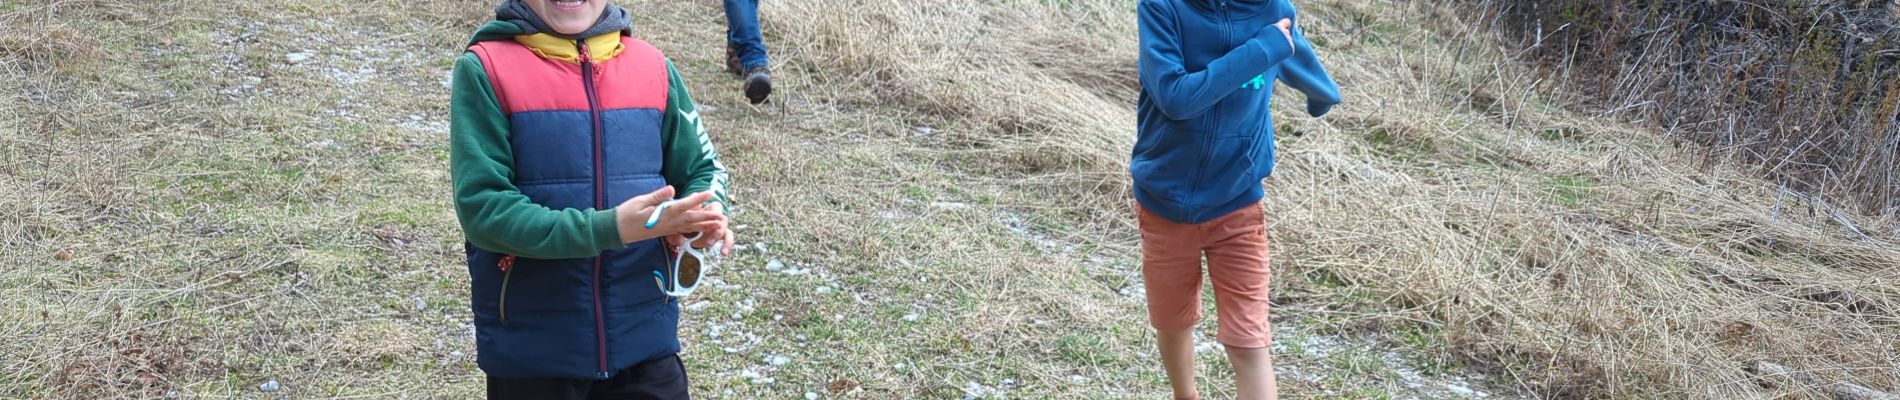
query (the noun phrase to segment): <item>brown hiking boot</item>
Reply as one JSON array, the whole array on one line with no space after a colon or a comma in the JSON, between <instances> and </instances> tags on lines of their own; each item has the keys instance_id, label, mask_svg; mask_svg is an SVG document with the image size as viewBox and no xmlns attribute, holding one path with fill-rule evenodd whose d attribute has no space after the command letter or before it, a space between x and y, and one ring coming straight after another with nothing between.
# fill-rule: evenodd
<instances>
[{"instance_id":1,"label":"brown hiking boot","mask_svg":"<svg viewBox=\"0 0 1900 400\"><path fill-rule=\"evenodd\" d=\"M769 67L762 66L747 70L744 75L745 79L744 88L744 92L749 101L753 104L760 104L766 101L773 90L772 83L770 77Z\"/></svg>"},{"instance_id":2,"label":"brown hiking boot","mask_svg":"<svg viewBox=\"0 0 1900 400\"><path fill-rule=\"evenodd\" d=\"M737 49L733 47L729 44L726 48L726 65L727 71L735 76L744 77L744 72L737 54Z\"/></svg>"}]
</instances>

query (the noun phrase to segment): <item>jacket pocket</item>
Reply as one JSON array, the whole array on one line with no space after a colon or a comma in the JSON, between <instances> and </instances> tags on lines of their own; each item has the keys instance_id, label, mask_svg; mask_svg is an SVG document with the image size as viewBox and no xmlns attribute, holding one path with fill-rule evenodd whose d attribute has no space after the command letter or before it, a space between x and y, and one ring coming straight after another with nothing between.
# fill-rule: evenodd
<instances>
[{"instance_id":1,"label":"jacket pocket","mask_svg":"<svg viewBox=\"0 0 1900 400\"><path fill-rule=\"evenodd\" d=\"M1208 143L1204 156L1205 164L1197 175L1199 192L1204 196L1224 196L1240 193L1249 185L1259 185L1258 180L1254 179L1255 171L1255 163L1252 157L1255 153L1256 143L1258 139L1256 135L1238 135L1212 138ZM1223 201L1227 199L1202 199L1210 201Z\"/></svg>"},{"instance_id":2,"label":"jacket pocket","mask_svg":"<svg viewBox=\"0 0 1900 400\"><path fill-rule=\"evenodd\" d=\"M1186 199L1190 193L1192 181L1202 161L1203 151L1206 141L1212 139L1199 131L1170 127L1170 129L1159 133L1146 148L1134 155L1130 167L1133 183L1138 189L1150 194L1178 202ZM1198 121L1181 124L1199 124Z\"/></svg>"},{"instance_id":3,"label":"jacket pocket","mask_svg":"<svg viewBox=\"0 0 1900 400\"><path fill-rule=\"evenodd\" d=\"M510 255L501 257L497 262L497 266L503 273L503 275L498 293L497 310L499 320L502 324L506 325L508 321L506 300L508 292L508 288L512 275L515 256Z\"/></svg>"}]
</instances>

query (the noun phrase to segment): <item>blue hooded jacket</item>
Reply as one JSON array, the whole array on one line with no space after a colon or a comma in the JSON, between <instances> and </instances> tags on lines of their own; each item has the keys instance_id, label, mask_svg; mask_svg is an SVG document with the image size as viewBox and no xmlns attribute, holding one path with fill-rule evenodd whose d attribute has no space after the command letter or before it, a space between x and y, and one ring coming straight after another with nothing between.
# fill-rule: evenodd
<instances>
[{"instance_id":1,"label":"blue hooded jacket","mask_svg":"<svg viewBox=\"0 0 1900 400\"><path fill-rule=\"evenodd\" d=\"M1271 174L1274 162L1274 130L1269 103L1277 80L1307 95L1307 112L1317 118L1341 101L1337 86L1321 65L1310 44L1298 30L1295 10L1288 0L1142 0L1137 11L1140 27L1138 134L1130 166L1136 200L1150 212L1174 222L1195 224L1209 221L1264 198L1261 180ZM1283 18L1296 21L1292 43L1273 24Z\"/></svg>"}]
</instances>

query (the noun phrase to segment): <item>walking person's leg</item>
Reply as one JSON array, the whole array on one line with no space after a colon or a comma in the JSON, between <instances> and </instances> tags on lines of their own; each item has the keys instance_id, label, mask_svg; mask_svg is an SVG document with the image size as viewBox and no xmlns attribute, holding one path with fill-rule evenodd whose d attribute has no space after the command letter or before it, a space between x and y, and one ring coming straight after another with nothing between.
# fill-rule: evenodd
<instances>
[{"instance_id":1,"label":"walking person's leg","mask_svg":"<svg viewBox=\"0 0 1900 400\"><path fill-rule=\"evenodd\" d=\"M1202 279L1200 233L1197 225L1173 223L1137 207L1141 238L1142 270L1151 325L1156 329L1158 348L1175 399L1199 399L1195 382L1195 358L1192 328L1201 316L1200 292Z\"/></svg>"},{"instance_id":2,"label":"walking person's leg","mask_svg":"<svg viewBox=\"0 0 1900 400\"><path fill-rule=\"evenodd\" d=\"M758 19L758 0L724 0L724 7L728 26L727 38L728 58L728 69L745 80L745 93L749 101L755 104L761 103L770 95L772 88L769 72L769 62Z\"/></svg>"},{"instance_id":3,"label":"walking person's leg","mask_svg":"<svg viewBox=\"0 0 1900 400\"><path fill-rule=\"evenodd\" d=\"M1272 333L1268 317L1270 277L1268 243L1264 228L1264 214L1257 203L1214 221L1207 238L1212 242L1207 249L1208 271L1215 292L1218 327L1217 339L1226 349L1236 377L1237 400L1277 399L1277 390L1271 355Z\"/></svg>"}]
</instances>

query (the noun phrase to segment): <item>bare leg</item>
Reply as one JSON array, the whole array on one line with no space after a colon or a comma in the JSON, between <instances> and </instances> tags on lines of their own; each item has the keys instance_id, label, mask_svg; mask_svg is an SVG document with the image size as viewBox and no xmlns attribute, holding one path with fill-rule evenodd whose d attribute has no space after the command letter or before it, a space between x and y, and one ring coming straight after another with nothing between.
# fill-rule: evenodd
<instances>
[{"instance_id":1,"label":"bare leg","mask_svg":"<svg viewBox=\"0 0 1900 400\"><path fill-rule=\"evenodd\" d=\"M1271 357L1271 347L1247 348L1225 346L1236 377L1237 400L1277 400L1277 385Z\"/></svg>"},{"instance_id":2,"label":"bare leg","mask_svg":"<svg viewBox=\"0 0 1900 400\"><path fill-rule=\"evenodd\" d=\"M1165 371L1171 385L1175 399L1180 400L1199 399L1195 381L1195 365L1194 342L1192 328L1175 331L1157 331L1157 340Z\"/></svg>"}]
</instances>

